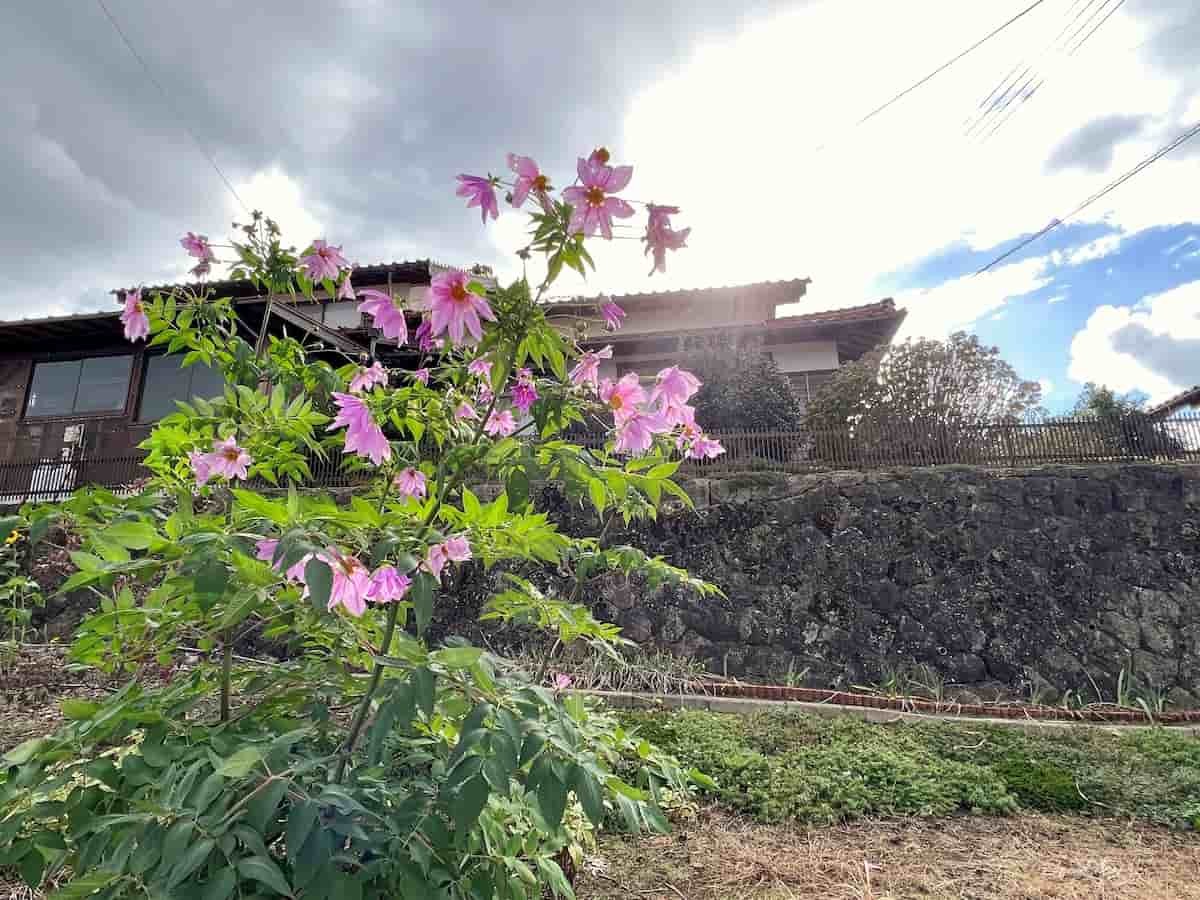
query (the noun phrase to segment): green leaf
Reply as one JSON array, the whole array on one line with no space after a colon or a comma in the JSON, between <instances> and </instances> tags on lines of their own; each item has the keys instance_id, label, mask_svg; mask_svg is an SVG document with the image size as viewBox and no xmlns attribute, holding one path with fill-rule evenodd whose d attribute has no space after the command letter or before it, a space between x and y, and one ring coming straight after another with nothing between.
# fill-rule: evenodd
<instances>
[{"instance_id":1,"label":"green leaf","mask_svg":"<svg viewBox=\"0 0 1200 900\"><path fill-rule=\"evenodd\" d=\"M213 772L196 788L188 799L187 805L194 809L199 814L203 814L213 802L221 792L224 786L224 777L218 772Z\"/></svg>"},{"instance_id":2,"label":"green leaf","mask_svg":"<svg viewBox=\"0 0 1200 900\"><path fill-rule=\"evenodd\" d=\"M279 525L286 525L289 520L288 507L276 502L271 501L254 492L243 489L235 489L233 492L240 507L253 514L267 519Z\"/></svg>"},{"instance_id":3,"label":"green leaf","mask_svg":"<svg viewBox=\"0 0 1200 900\"><path fill-rule=\"evenodd\" d=\"M718 790L718 785L714 780L706 774L696 768L692 768L687 773L690 780L694 783L709 790Z\"/></svg>"},{"instance_id":4,"label":"green leaf","mask_svg":"<svg viewBox=\"0 0 1200 900\"><path fill-rule=\"evenodd\" d=\"M47 897L47 900L81 900L108 886L121 877L119 873L93 870L85 874L72 878L70 882Z\"/></svg>"},{"instance_id":5,"label":"green leaf","mask_svg":"<svg viewBox=\"0 0 1200 900\"><path fill-rule=\"evenodd\" d=\"M256 832L266 834L269 830L268 826L274 821L280 804L291 783L288 779L278 778L259 790L246 806L245 824Z\"/></svg>"},{"instance_id":6,"label":"green leaf","mask_svg":"<svg viewBox=\"0 0 1200 900\"><path fill-rule=\"evenodd\" d=\"M604 807L600 785L596 779L582 767L575 765L572 770L571 785L587 817L597 828L601 827L604 816Z\"/></svg>"},{"instance_id":7,"label":"green leaf","mask_svg":"<svg viewBox=\"0 0 1200 900\"><path fill-rule=\"evenodd\" d=\"M305 582L310 594L310 600L315 610L319 612L325 612L328 608L332 585L333 573L329 565L320 559L314 557L304 566Z\"/></svg>"},{"instance_id":8,"label":"green leaf","mask_svg":"<svg viewBox=\"0 0 1200 900\"><path fill-rule=\"evenodd\" d=\"M216 841L211 838L203 838L188 849L184 855L174 867L168 881L168 888L173 888L181 883L187 878L206 861L216 847Z\"/></svg>"},{"instance_id":9,"label":"green leaf","mask_svg":"<svg viewBox=\"0 0 1200 900\"><path fill-rule=\"evenodd\" d=\"M432 718L435 701L435 674L424 666L413 671L411 682L413 686L416 704L423 712L427 719Z\"/></svg>"},{"instance_id":10,"label":"green leaf","mask_svg":"<svg viewBox=\"0 0 1200 900\"><path fill-rule=\"evenodd\" d=\"M68 699L61 702L60 707L65 717L72 720L86 720L92 718L100 708L100 704L90 701L75 699Z\"/></svg>"},{"instance_id":11,"label":"green leaf","mask_svg":"<svg viewBox=\"0 0 1200 900\"><path fill-rule=\"evenodd\" d=\"M129 549L146 549L158 536L156 530L149 523L126 521L119 521L111 524L104 529L103 536L105 540L111 541Z\"/></svg>"},{"instance_id":12,"label":"green leaf","mask_svg":"<svg viewBox=\"0 0 1200 900\"><path fill-rule=\"evenodd\" d=\"M227 568L221 560L215 557L210 557L199 567L194 577L194 586L197 593L210 597L217 597L224 593L228 583L229 575Z\"/></svg>"},{"instance_id":13,"label":"green leaf","mask_svg":"<svg viewBox=\"0 0 1200 900\"><path fill-rule=\"evenodd\" d=\"M200 895L200 900L226 900L235 891L237 879L233 867L222 867L204 887Z\"/></svg>"},{"instance_id":14,"label":"green leaf","mask_svg":"<svg viewBox=\"0 0 1200 900\"><path fill-rule=\"evenodd\" d=\"M588 480L588 490L590 499L598 514L603 514L607 504L607 494L603 480L598 478Z\"/></svg>"},{"instance_id":15,"label":"green leaf","mask_svg":"<svg viewBox=\"0 0 1200 900\"><path fill-rule=\"evenodd\" d=\"M47 739L40 737L35 737L25 741L6 753L3 758L9 765L19 766L24 764L30 760L48 743Z\"/></svg>"},{"instance_id":16,"label":"green leaf","mask_svg":"<svg viewBox=\"0 0 1200 900\"><path fill-rule=\"evenodd\" d=\"M481 648L473 647L453 647L436 651L430 655L431 661L439 663L449 669L462 669L469 668L477 662L484 652Z\"/></svg>"},{"instance_id":17,"label":"green leaf","mask_svg":"<svg viewBox=\"0 0 1200 900\"><path fill-rule=\"evenodd\" d=\"M567 789L560 779L547 767L537 784L536 795L538 807L547 826L552 829L556 829L561 822L564 813L567 800Z\"/></svg>"},{"instance_id":18,"label":"green leaf","mask_svg":"<svg viewBox=\"0 0 1200 900\"><path fill-rule=\"evenodd\" d=\"M291 889L278 866L274 861L267 857L255 856L239 860L237 864L237 871L247 878L260 882L278 893L289 897L293 896Z\"/></svg>"},{"instance_id":19,"label":"green leaf","mask_svg":"<svg viewBox=\"0 0 1200 900\"><path fill-rule=\"evenodd\" d=\"M319 806L312 801L306 799L293 804L288 816L285 842L289 859L294 865L304 844L317 822L319 813Z\"/></svg>"},{"instance_id":20,"label":"green leaf","mask_svg":"<svg viewBox=\"0 0 1200 900\"><path fill-rule=\"evenodd\" d=\"M263 757L258 748L251 746L242 748L224 761L216 771L221 775L233 778L239 778L245 776L257 765L262 761Z\"/></svg>"},{"instance_id":21,"label":"green leaf","mask_svg":"<svg viewBox=\"0 0 1200 900\"><path fill-rule=\"evenodd\" d=\"M450 811L455 823L456 832L464 833L473 828L488 799L490 788L485 778L480 775L476 775L463 783L450 802Z\"/></svg>"},{"instance_id":22,"label":"green leaf","mask_svg":"<svg viewBox=\"0 0 1200 900\"><path fill-rule=\"evenodd\" d=\"M432 575L426 572L418 572L414 578L408 596L413 605L418 636L423 634L432 620L434 604L433 595L436 582Z\"/></svg>"}]
</instances>

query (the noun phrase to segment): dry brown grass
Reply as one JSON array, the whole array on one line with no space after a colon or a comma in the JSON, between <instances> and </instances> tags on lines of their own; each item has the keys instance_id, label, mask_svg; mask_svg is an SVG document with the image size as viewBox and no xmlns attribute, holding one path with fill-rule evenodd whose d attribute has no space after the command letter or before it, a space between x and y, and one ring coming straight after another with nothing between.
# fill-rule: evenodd
<instances>
[{"instance_id":1,"label":"dry brown grass","mask_svg":"<svg viewBox=\"0 0 1200 900\"><path fill-rule=\"evenodd\" d=\"M629 900L633 898L704 900L967 900L1147 900L1200 898L1200 838L1127 822L1029 814L1002 820L983 817L860 823L851 826L816 828L758 825L711 808L668 837L606 838L586 866L577 890L580 900Z\"/></svg>"}]
</instances>

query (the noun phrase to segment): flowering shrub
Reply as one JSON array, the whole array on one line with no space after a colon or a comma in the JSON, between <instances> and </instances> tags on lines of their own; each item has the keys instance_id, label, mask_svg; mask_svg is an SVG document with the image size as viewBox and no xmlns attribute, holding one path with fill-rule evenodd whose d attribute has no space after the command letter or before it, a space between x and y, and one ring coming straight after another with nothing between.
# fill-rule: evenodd
<instances>
[{"instance_id":1,"label":"flowering shrub","mask_svg":"<svg viewBox=\"0 0 1200 900\"><path fill-rule=\"evenodd\" d=\"M707 456L720 449L698 429L688 401L700 385L692 375L671 367L646 391L635 376L605 381L598 368L612 351L584 351L539 301L564 266L585 271L587 237L634 213L619 197L633 173L599 151L578 162L578 181L557 200L550 182L528 157L509 157L515 180L462 176L458 192L487 219L499 215L498 187L508 186L512 206L535 199L529 256L543 254L548 268L539 285L490 286L460 270L436 274L414 339L425 358L416 372L389 371L376 359L333 367L296 340L259 333L253 346L236 307L206 283L218 246L191 232L180 243L197 262L197 285L161 292L127 291L122 316L128 338L184 354L182 362L219 366L228 384L221 397L181 404L145 440L150 483L133 497L86 489L59 505L25 509L0 529L23 528L36 543L57 523L82 539L63 591L89 588L102 598L99 610L82 623L70 652L73 662L136 676L104 703L68 701L64 729L11 750L0 773L0 865L15 866L32 886L51 875L65 884L58 897L334 897L529 898L572 895L566 871L594 827L665 828L658 792L686 790L689 774L554 676L548 655L533 674L461 640L431 647L425 636L448 573L468 561L505 566L507 587L486 604L484 619L524 622L552 633L556 649L579 640L610 648L621 637L579 602L592 578L615 570L712 594L715 588L630 546L608 546L603 537L569 538L533 505L531 483L549 480L607 521L652 516L665 494L689 502L672 478L680 454ZM231 278L251 280L277 304L299 298L356 298L382 341L408 342L407 312L389 292L354 288L342 248L317 239L301 254L283 246L275 224L257 213L232 244ZM335 455L362 480L347 499L307 489L310 459ZM644 241L656 261L685 242L656 207ZM234 649L250 633L286 646L282 663L241 659ZM608 447L589 451L563 438L569 425L587 421L611 430ZM535 584L544 565L575 573L568 596L549 595ZM504 487L489 503L470 489L477 476ZM616 328L624 314L609 302L597 315ZM165 685L150 687L137 673L172 672Z\"/></svg>"}]
</instances>

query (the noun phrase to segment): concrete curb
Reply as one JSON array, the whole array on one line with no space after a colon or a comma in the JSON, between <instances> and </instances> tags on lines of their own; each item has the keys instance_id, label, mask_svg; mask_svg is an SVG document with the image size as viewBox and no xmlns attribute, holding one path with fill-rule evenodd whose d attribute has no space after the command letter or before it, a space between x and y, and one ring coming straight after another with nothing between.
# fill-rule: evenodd
<instances>
[{"instance_id":1,"label":"concrete curb","mask_svg":"<svg viewBox=\"0 0 1200 900\"><path fill-rule=\"evenodd\" d=\"M747 715L765 712L781 712L816 715L830 718L845 715L876 723L915 722L933 723L948 722L963 725L976 724L1020 729L1028 733L1061 733L1083 730L1097 730L1116 733L1163 728L1188 737L1200 738L1200 725L1109 725L1101 723L1009 718L993 718L910 712L894 710L797 701L723 697L689 694L664 695L601 691L583 691L617 708L634 709L696 709L714 712Z\"/></svg>"}]
</instances>

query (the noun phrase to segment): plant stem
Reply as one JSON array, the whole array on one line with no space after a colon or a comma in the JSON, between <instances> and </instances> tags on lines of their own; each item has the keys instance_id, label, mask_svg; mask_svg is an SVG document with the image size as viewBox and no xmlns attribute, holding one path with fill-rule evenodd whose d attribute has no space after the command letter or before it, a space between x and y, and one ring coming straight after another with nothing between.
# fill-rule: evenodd
<instances>
[{"instance_id":1,"label":"plant stem","mask_svg":"<svg viewBox=\"0 0 1200 900\"><path fill-rule=\"evenodd\" d=\"M348 733L333 782L340 783L344 775L350 756L365 725L371 702L382 678L383 666L376 660L365 695L356 712ZM398 618L399 603L392 603L389 607L386 620L380 655L386 656L389 652Z\"/></svg>"},{"instance_id":2,"label":"plant stem","mask_svg":"<svg viewBox=\"0 0 1200 900\"><path fill-rule=\"evenodd\" d=\"M231 638L231 634L228 630L224 636L223 641L220 684L220 723L227 723L230 718L230 687L233 652L233 642Z\"/></svg>"}]
</instances>

